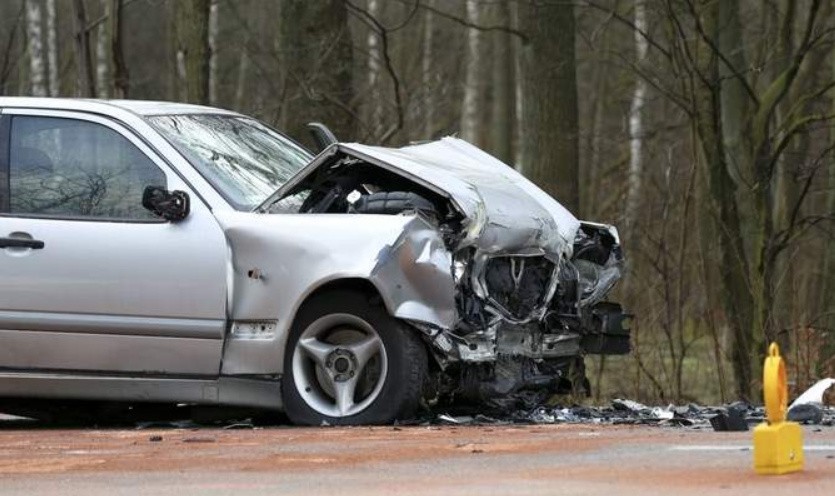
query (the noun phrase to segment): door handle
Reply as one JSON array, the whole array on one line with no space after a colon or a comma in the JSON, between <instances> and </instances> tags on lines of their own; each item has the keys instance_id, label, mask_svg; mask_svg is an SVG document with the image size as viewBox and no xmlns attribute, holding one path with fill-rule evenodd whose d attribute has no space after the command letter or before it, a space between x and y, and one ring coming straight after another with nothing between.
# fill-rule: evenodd
<instances>
[{"instance_id":1,"label":"door handle","mask_svg":"<svg viewBox=\"0 0 835 496\"><path fill-rule=\"evenodd\" d=\"M44 241L24 238L0 237L0 248L20 248L43 249L45 245Z\"/></svg>"}]
</instances>

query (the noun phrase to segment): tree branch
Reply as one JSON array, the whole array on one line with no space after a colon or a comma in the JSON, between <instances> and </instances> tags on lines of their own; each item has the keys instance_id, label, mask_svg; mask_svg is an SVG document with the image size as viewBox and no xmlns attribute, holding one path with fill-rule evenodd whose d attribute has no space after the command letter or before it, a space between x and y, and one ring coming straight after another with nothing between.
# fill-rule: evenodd
<instances>
[{"instance_id":1,"label":"tree branch","mask_svg":"<svg viewBox=\"0 0 835 496\"><path fill-rule=\"evenodd\" d=\"M523 43L527 43L529 39L527 35L521 31L507 26L495 25L486 26L475 24L465 19L443 11L433 6L422 3L420 0L415 0L416 11L419 8L431 12L436 15L471 29L475 29L481 31L497 31L507 33L519 37ZM402 3L405 3L404 0L398 0Z\"/></svg>"},{"instance_id":2,"label":"tree branch","mask_svg":"<svg viewBox=\"0 0 835 496\"><path fill-rule=\"evenodd\" d=\"M713 41L712 37L706 33L693 3L691 0L684 1L687 5L693 18L696 29L702 39L710 49L731 72L743 87L751 100L758 106L760 102L759 99L747 80L737 69Z\"/></svg>"},{"instance_id":3,"label":"tree branch","mask_svg":"<svg viewBox=\"0 0 835 496\"><path fill-rule=\"evenodd\" d=\"M401 84L393 65L389 51L388 31L379 21L366 10L361 8L354 4L349 0L344 0L347 7L357 18L378 34L381 42L381 52L383 56L383 64L392 82L395 100L395 106L397 118L396 125L394 129L386 134L380 141L384 143L399 130L403 128L405 123L405 118L401 92Z\"/></svg>"},{"instance_id":4,"label":"tree branch","mask_svg":"<svg viewBox=\"0 0 835 496\"><path fill-rule=\"evenodd\" d=\"M3 88L11 71L12 61L11 52L17 36L17 31L25 10L25 2L22 2L16 18L5 44L2 68L0 68L0 88ZM18 60L22 57L19 55Z\"/></svg>"},{"instance_id":5,"label":"tree branch","mask_svg":"<svg viewBox=\"0 0 835 496\"><path fill-rule=\"evenodd\" d=\"M622 16L612 9L587 0L578 0L573 3L574 6L592 8L603 12L609 15L620 23L626 26L633 31L641 35L647 42L651 46L667 57L669 59L671 55L670 51L666 49L655 41L646 31L640 29L630 20Z\"/></svg>"}]
</instances>

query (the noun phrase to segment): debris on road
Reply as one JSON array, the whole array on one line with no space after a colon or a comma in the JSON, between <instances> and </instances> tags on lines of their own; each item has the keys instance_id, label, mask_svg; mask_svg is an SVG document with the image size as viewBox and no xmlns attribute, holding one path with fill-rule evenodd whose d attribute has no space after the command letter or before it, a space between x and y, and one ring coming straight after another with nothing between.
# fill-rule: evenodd
<instances>
[{"instance_id":1,"label":"debris on road","mask_svg":"<svg viewBox=\"0 0 835 496\"><path fill-rule=\"evenodd\" d=\"M720 412L708 418L714 431L748 431L748 424L746 418L746 411L747 409L745 404L736 403L729 406L725 412Z\"/></svg>"},{"instance_id":2,"label":"debris on road","mask_svg":"<svg viewBox=\"0 0 835 496\"><path fill-rule=\"evenodd\" d=\"M216 442L216 439L211 437L187 437L182 440L183 443L212 443Z\"/></svg>"},{"instance_id":3,"label":"debris on road","mask_svg":"<svg viewBox=\"0 0 835 496\"><path fill-rule=\"evenodd\" d=\"M692 403L687 405L649 406L627 399L616 399L608 406L595 407L578 405L568 406L561 405L551 406L541 405L502 412L493 411L488 414L471 415L454 415L446 413L423 419L422 424L461 425L529 424L561 424L640 425L650 425L682 427L697 429L712 429L716 431L747 431L749 426L763 421L765 417L764 407L750 405L744 402L737 402L722 406L703 406ZM820 418L813 423L826 426L835 426L835 408L831 407L819 406Z\"/></svg>"},{"instance_id":4,"label":"debris on road","mask_svg":"<svg viewBox=\"0 0 835 496\"><path fill-rule=\"evenodd\" d=\"M250 420L246 420L248 421L231 423L221 428L224 430L248 429L255 429L255 424Z\"/></svg>"},{"instance_id":5,"label":"debris on road","mask_svg":"<svg viewBox=\"0 0 835 496\"><path fill-rule=\"evenodd\" d=\"M826 378L819 381L804 392L789 406L787 418L792 421L815 425L824 423L826 417L823 402L823 396L827 390L835 384L835 379L831 378ZM831 411L830 413L830 426L832 421Z\"/></svg>"},{"instance_id":6,"label":"debris on road","mask_svg":"<svg viewBox=\"0 0 835 496\"><path fill-rule=\"evenodd\" d=\"M789 409L793 408L798 405L814 403L823 405L823 396L826 391L835 384L835 378L826 378L819 381L804 392L790 405Z\"/></svg>"},{"instance_id":7,"label":"debris on road","mask_svg":"<svg viewBox=\"0 0 835 496\"><path fill-rule=\"evenodd\" d=\"M787 416L789 421L812 424L821 424L823 420L823 410L821 405L809 403L810 404L799 404L789 410Z\"/></svg>"}]
</instances>

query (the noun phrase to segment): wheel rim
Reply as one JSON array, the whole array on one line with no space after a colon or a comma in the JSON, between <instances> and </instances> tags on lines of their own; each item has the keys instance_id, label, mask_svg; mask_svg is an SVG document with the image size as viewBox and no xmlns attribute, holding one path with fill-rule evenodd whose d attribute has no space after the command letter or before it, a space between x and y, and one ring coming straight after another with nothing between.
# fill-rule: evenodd
<instances>
[{"instance_id":1,"label":"wheel rim","mask_svg":"<svg viewBox=\"0 0 835 496\"><path fill-rule=\"evenodd\" d=\"M298 393L308 406L322 414L338 418L355 415L366 409L379 395L387 377L388 362L384 345L377 331L366 321L354 315L346 314L330 314L314 321L303 331L295 346L292 362L294 381Z\"/></svg>"}]
</instances>

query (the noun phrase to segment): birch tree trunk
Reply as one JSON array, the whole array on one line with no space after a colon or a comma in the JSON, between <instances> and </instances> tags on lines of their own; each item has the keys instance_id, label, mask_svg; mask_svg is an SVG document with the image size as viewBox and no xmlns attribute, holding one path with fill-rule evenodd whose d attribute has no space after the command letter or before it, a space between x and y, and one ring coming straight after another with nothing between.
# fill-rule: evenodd
<instances>
[{"instance_id":1,"label":"birch tree trunk","mask_svg":"<svg viewBox=\"0 0 835 496\"><path fill-rule=\"evenodd\" d=\"M637 77L630 107L629 124L630 146L630 153L628 173L628 185L625 212L624 231L628 233L634 232L633 228L635 224L641 192L643 161L643 108L645 103L647 84L643 78ZM648 48L648 42L642 33L648 32L644 0L636 0L634 8L634 20L635 28L634 32L636 64L642 64L646 57Z\"/></svg>"},{"instance_id":2,"label":"birch tree trunk","mask_svg":"<svg viewBox=\"0 0 835 496\"><path fill-rule=\"evenodd\" d=\"M74 8L76 33L76 63L78 75L78 85L77 92L79 96L92 98L96 96L96 92L93 63L92 63L89 32L87 28L87 17L85 7L84 0L74 0L73 4Z\"/></svg>"},{"instance_id":3,"label":"birch tree trunk","mask_svg":"<svg viewBox=\"0 0 835 496\"><path fill-rule=\"evenodd\" d=\"M59 76L57 38L56 13L55 0L46 0L46 13L47 45L48 63L49 85L49 94L54 97L59 95Z\"/></svg>"},{"instance_id":4,"label":"birch tree trunk","mask_svg":"<svg viewBox=\"0 0 835 496\"><path fill-rule=\"evenodd\" d=\"M484 33L477 29L470 28L467 35L467 44L466 65L463 98L461 110L460 133L461 138L477 146L483 145L484 139L484 111L486 104L485 91L489 73L485 50L487 45ZM466 0L466 16L469 23L476 25L483 25L484 8L479 0Z\"/></svg>"},{"instance_id":5,"label":"birch tree trunk","mask_svg":"<svg viewBox=\"0 0 835 496\"><path fill-rule=\"evenodd\" d=\"M380 45L379 35L373 30L369 29L366 39L366 48L368 53L367 74L367 90L369 95L367 109L367 117L366 118L372 139L376 139L382 131L382 117L383 113L382 102L383 102L382 91L380 87L381 61L382 55ZM368 0L367 7L367 12L375 19L380 20L381 8L380 0Z\"/></svg>"},{"instance_id":6,"label":"birch tree trunk","mask_svg":"<svg viewBox=\"0 0 835 496\"><path fill-rule=\"evenodd\" d=\"M108 98L110 85L109 70L110 57L108 51L110 38L109 31L111 13L111 0L101 0L102 10L106 20L98 25L96 33L96 83L99 98Z\"/></svg>"},{"instance_id":7,"label":"birch tree trunk","mask_svg":"<svg viewBox=\"0 0 835 496\"><path fill-rule=\"evenodd\" d=\"M424 12L422 39L421 68L421 75L422 91L425 96L423 100L424 115L423 120L423 139L432 139L436 131L435 112L436 103L435 94L435 80L436 68L435 53L434 49L435 37L434 15L429 9ZM434 7L434 0L425 0L426 5L430 7Z\"/></svg>"},{"instance_id":8,"label":"birch tree trunk","mask_svg":"<svg viewBox=\"0 0 835 496\"><path fill-rule=\"evenodd\" d=\"M42 22L41 6L38 0L26 0L26 16L27 38L29 53L29 75L30 91L32 96L47 96L47 88L45 82L45 64L43 51Z\"/></svg>"},{"instance_id":9,"label":"birch tree trunk","mask_svg":"<svg viewBox=\"0 0 835 496\"><path fill-rule=\"evenodd\" d=\"M249 55L244 51L241 55L239 62L238 69L234 101L235 109L242 111L245 96L247 80L249 68Z\"/></svg>"},{"instance_id":10,"label":"birch tree trunk","mask_svg":"<svg viewBox=\"0 0 835 496\"><path fill-rule=\"evenodd\" d=\"M579 179L578 115L575 49L575 23L573 5L565 3L547 4L528 0L520 3L520 28L530 37L524 48L523 75L525 88L524 125L523 143L525 158L524 172L527 177L573 212L579 215Z\"/></svg>"},{"instance_id":11,"label":"birch tree trunk","mask_svg":"<svg viewBox=\"0 0 835 496\"><path fill-rule=\"evenodd\" d=\"M514 166L520 172L524 171L526 162L524 140L524 125L525 127L524 114L525 96L524 91L525 87L523 69L523 63L522 40L518 38L512 40L513 46L514 83L515 101L514 109L515 119L514 142ZM512 2L510 12L512 26L516 29L520 29L520 4L517 2Z\"/></svg>"},{"instance_id":12,"label":"birch tree trunk","mask_svg":"<svg viewBox=\"0 0 835 496\"><path fill-rule=\"evenodd\" d=\"M493 87L491 120L492 126L492 154L506 163L511 163L513 159L512 148L515 111L515 89L514 84L515 78L513 50L515 42L509 33L494 33L493 42L494 49L493 66ZM493 6L494 12L495 25L506 25L510 19L510 6L507 0L500 0Z\"/></svg>"},{"instance_id":13,"label":"birch tree trunk","mask_svg":"<svg viewBox=\"0 0 835 496\"><path fill-rule=\"evenodd\" d=\"M209 104L210 53L209 36L210 0L180 0L174 3L175 17L175 28L177 47L177 64L181 82L181 94L183 99L190 103L203 104Z\"/></svg>"},{"instance_id":14,"label":"birch tree trunk","mask_svg":"<svg viewBox=\"0 0 835 496\"><path fill-rule=\"evenodd\" d=\"M218 0L210 0L208 28L209 67L209 79L208 88L209 94L208 99L210 104L215 105L218 99L217 90L217 48L218 26L219 22L218 13L219 9Z\"/></svg>"}]
</instances>

